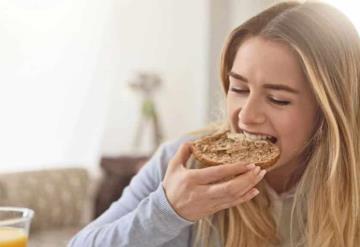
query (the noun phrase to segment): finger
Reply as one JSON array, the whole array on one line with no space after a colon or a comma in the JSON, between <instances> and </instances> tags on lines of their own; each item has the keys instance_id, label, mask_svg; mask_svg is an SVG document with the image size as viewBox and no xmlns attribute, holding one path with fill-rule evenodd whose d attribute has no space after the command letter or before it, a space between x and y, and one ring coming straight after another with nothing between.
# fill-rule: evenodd
<instances>
[{"instance_id":1,"label":"finger","mask_svg":"<svg viewBox=\"0 0 360 247\"><path fill-rule=\"evenodd\" d=\"M235 200L230 201L223 204L218 207L219 209L220 210L229 208L237 206L245 202L249 201L259 194L259 190L255 188L253 188L251 189L239 198L238 198Z\"/></svg>"},{"instance_id":2,"label":"finger","mask_svg":"<svg viewBox=\"0 0 360 247\"><path fill-rule=\"evenodd\" d=\"M246 188L243 190L246 192L242 194L244 194L249 190L260 182L264 177L267 172L265 169L259 169L259 171L256 175L254 174L256 177L254 182L252 183L254 184L248 184ZM256 172L255 169L254 172Z\"/></svg>"},{"instance_id":3,"label":"finger","mask_svg":"<svg viewBox=\"0 0 360 247\"><path fill-rule=\"evenodd\" d=\"M253 187L262 180L267 170L261 170L260 167L256 167L256 168L241 175L237 176L237 177L227 181L215 184L209 185L206 192L209 197L216 199L231 200L240 196L244 195L249 189Z\"/></svg>"},{"instance_id":4,"label":"finger","mask_svg":"<svg viewBox=\"0 0 360 247\"><path fill-rule=\"evenodd\" d=\"M176 165L175 166L180 164L181 165L185 164L191 155L191 144L188 142L186 142L181 145L172 159L170 163L171 163L171 167L172 166Z\"/></svg>"},{"instance_id":5,"label":"finger","mask_svg":"<svg viewBox=\"0 0 360 247\"><path fill-rule=\"evenodd\" d=\"M222 180L231 176L236 176L244 173L255 168L255 165L242 162L238 162L240 163L231 164L227 164L209 167L198 169L191 170L193 177L197 180L199 184L208 184Z\"/></svg>"}]
</instances>

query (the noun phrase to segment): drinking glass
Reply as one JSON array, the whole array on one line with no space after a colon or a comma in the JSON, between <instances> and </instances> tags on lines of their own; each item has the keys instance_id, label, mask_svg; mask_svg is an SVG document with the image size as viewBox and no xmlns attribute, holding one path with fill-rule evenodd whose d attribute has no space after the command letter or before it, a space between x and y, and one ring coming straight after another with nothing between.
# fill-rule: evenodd
<instances>
[{"instance_id":1,"label":"drinking glass","mask_svg":"<svg viewBox=\"0 0 360 247\"><path fill-rule=\"evenodd\" d=\"M11 207L0 207L0 247L27 247L30 225L34 214L33 210L27 208Z\"/></svg>"}]
</instances>

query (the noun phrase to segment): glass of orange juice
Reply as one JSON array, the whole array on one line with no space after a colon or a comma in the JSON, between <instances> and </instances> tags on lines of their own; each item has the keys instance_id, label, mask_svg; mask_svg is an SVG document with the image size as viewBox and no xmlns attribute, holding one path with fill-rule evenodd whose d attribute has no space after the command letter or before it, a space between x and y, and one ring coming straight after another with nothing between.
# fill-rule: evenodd
<instances>
[{"instance_id":1,"label":"glass of orange juice","mask_svg":"<svg viewBox=\"0 0 360 247\"><path fill-rule=\"evenodd\" d=\"M0 207L0 247L27 247L28 238L31 221L34 214L33 210L25 208L11 207Z\"/></svg>"}]
</instances>

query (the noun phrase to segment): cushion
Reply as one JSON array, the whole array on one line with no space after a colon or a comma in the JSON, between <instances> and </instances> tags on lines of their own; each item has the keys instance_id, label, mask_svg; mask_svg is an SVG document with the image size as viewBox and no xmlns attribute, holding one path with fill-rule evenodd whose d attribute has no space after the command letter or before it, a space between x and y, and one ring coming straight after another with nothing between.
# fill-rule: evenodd
<instances>
[{"instance_id":1,"label":"cushion","mask_svg":"<svg viewBox=\"0 0 360 247\"><path fill-rule=\"evenodd\" d=\"M0 206L12 206L25 207L33 209L35 213L31 226L32 231L62 227L74 226L78 226L84 221L83 217L83 213L86 201L89 179L87 170L82 168L66 168L64 169L53 169L34 171L17 172L4 174L0 174Z\"/></svg>"}]
</instances>

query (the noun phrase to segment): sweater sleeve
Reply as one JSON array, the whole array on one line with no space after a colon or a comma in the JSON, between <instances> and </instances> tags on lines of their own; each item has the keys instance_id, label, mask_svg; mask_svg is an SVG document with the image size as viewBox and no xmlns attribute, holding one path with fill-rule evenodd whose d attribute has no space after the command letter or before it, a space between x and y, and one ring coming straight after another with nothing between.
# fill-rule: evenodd
<instances>
[{"instance_id":1,"label":"sweater sleeve","mask_svg":"<svg viewBox=\"0 0 360 247\"><path fill-rule=\"evenodd\" d=\"M98 218L83 229L69 242L68 247L82 247L87 246L96 247L125 246L138 247L143 246L152 247L159 246L177 237L185 227L191 226L193 222L187 220L178 215L173 209L167 200L162 183L163 178L169 161L175 153L180 144L186 140L183 138L175 142L162 145L155 154L131 181L128 187L125 188L123 194L120 199L112 204L109 209Z\"/></svg>"}]
</instances>

